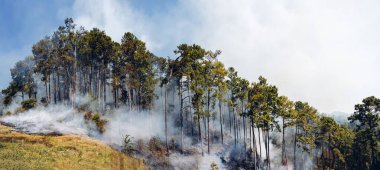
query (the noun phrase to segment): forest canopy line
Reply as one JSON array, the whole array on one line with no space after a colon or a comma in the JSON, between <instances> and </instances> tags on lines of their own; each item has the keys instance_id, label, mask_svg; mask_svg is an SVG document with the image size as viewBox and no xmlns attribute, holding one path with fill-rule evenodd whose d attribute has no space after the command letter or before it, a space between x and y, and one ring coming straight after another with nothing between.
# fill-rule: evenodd
<instances>
[{"instance_id":1,"label":"forest canopy line","mask_svg":"<svg viewBox=\"0 0 380 170\"><path fill-rule=\"evenodd\" d=\"M212 51L204 49L198 45L180 44L174 51L175 57L170 58L158 57L147 49L145 43L129 32L124 34L120 43L114 41L103 31L96 28L89 30L76 26L72 18L66 18L64 26L59 27L53 34L42 39L32 46L32 55L17 63L11 70L12 80L7 88L2 90L4 106L11 105L14 99L19 95L29 109L35 104L30 105L27 99L36 101L45 105L62 103L75 107L79 96L90 95L97 101L102 111L123 106L136 111L148 111L155 108L155 101L159 98L163 100L163 112L166 122L168 117L175 115L171 113L170 105L179 104L179 113L180 149L184 149L183 136L187 133L186 129L191 129L191 135L201 144L203 156L203 143L207 143L207 153L210 153L210 147L213 143L212 129L210 123L216 119L220 121L219 140L223 145L227 133L231 135L234 141L234 147L243 144L245 152L250 152L251 157L244 157L241 166L252 169L271 168L270 134L276 131L282 133L281 146L281 165L287 165L292 162L294 169L301 169L300 165L304 158L297 156L299 152L312 155L314 167L318 169L380 169L380 130L379 126L380 100L373 96L363 99L362 103L355 105L355 112L348 118L349 122L345 124L339 124L333 118L318 113L317 109L302 101L291 101L288 97L279 95L277 87L268 83L266 78L260 76L257 82L251 82L239 76L237 71L231 67L226 69L223 63L217 59L221 51ZM176 103L169 103L168 95L171 91L178 99ZM169 153L168 140L168 127L165 121L166 145L166 152ZM292 133L292 140L285 139L285 133ZM265 151L260 148L263 142ZM161 89L161 96L156 92ZM223 110L227 105L227 113ZM258 142L254 136L258 136Z\"/></svg>"}]
</instances>

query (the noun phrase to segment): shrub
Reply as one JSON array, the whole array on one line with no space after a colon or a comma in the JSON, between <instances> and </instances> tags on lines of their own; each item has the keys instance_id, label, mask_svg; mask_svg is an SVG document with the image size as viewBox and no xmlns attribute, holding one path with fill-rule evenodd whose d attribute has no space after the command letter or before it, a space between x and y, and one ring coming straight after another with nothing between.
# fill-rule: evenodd
<instances>
[{"instance_id":1,"label":"shrub","mask_svg":"<svg viewBox=\"0 0 380 170\"><path fill-rule=\"evenodd\" d=\"M96 114L92 116L92 121L96 122L100 120L100 116L97 112Z\"/></svg>"},{"instance_id":2,"label":"shrub","mask_svg":"<svg viewBox=\"0 0 380 170\"><path fill-rule=\"evenodd\" d=\"M140 153L146 152L146 147L144 141L142 139L138 139L136 142L136 146L135 147L137 154L142 154Z\"/></svg>"},{"instance_id":3,"label":"shrub","mask_svg":"<svg viewBox=\"0 0 380 170\"><path fill-rule=\"evenodd\" d=\"M147 155L148 153L147 159L148 157L147 163L151 166L156 168L154 169L175 169L171 165L169 157L166 156L166 149L158 137L153 137L149 140L148 145L148 150Z\"/></svg>"},{"instance_id":4,"label":"shrub","mask_svg":"<svg viewBox=\"0 0 380 170\"><path fill-rule=\"evenodd\" d=\"M42 103L47 105L48 103L47 98L46 97L42 97L40 101Z\"/></svg>"},{"instance_id":5,"label":"shrub","mask_svg":"<svg viewBox=\"0 0 380 170\"><path fill-rule=\"evenodd\" d=\"M108 121L104 119L99 119L99 120L95 122L98 128L98 130L100 133L104 133L105 131L105 127Z\"/></svg>"},{"instance_id":6,"label":"shrub","mask_svg":"<svg viewBox=\"0 0 380 170\"><path fill-rule=\"evenodd\" d=\"M28 99L21 102L21 103L23 110L28 110L33 108L36 107L37 102L36 99Z\"/></svg>"},{"instance_id":7,"label":"shrub","mask_svg":"<svg viewBox=\"0 0 380 170\"><path fill-rule=\"evenodd\" d=\"M13 112L7 111L6 111L4 115L11 115L12 113Z\"/></svg>"},{"instance_id":8,"label":"shrub","mask_svg":"<svg viewBox=\"0 0 380 170\"><path fill-rule=\"evenodd\" d=\"M97 112L94 116L93 114L92 121L94 121L97 127L99 132L102 133L104 133L105 129L105 125L107 124L107 120L103 119L101 119L99 114Z\"/></svg>"},{"instance_id":9,"label":"shrub","mask_svg":"<svg viewBox=\"0 0 380 170\"><path fill-rule=\"evenodd\" d=\"M161 150L162 146L161 148L161 144L160 141L158 137L153 137L149 140L148 147L151 152L153 152Z\"/></svg>"},{"instance_id":10,"label":"shrub","mask_svg":"<svg viewBox=\"0 0 380 170\"><path fill-rule=\"evenodd\" d=\"M132 137L130 135L126 134L123 140L122 152L128 155L131 155L132 154L134 150L133 148Z\"/></svg>"},{"instance_id":11,"label":"shrub","mask_svg":"<svg viewBox=\"0 0 380 170\"><path fill-rule=\"evenodd\" d=\"M17 114L18 113L24 112L26 109L23 107L19 107L17 108L15 113Z\"/></svg>"},{"instance_id":12,"label":"shrub","mask_svg":"<svg viewBox=\"0 0 380 170\"><path fill-rule=\"evenodd\" d=\"M84 116L84 118L86 121L90 121L92 118L92 112L86 112Z\"/></svg>"},{"instance_id":13,"label":"shrub","mask_svg":"<svg viewBox=\"0 0 380 170\"><path fill-rule=\"evenodd\" d=\"M212 162L210 166L212 170L218 170L219 169L216 163L214 162Z\"/></svg>"},{"instance_id":14,"label":"shrub","mask_svg":"<svg viewBox=\"0 0 380 170\"><path fill-rule=\"evenodd\" d=\"M108 121L104 119L101 119L100 115L99 114L99 113L94 114L90 111L91 112L86 112L84 115L84 119L87 121L91 121L95 123L99 132L102 133L106 132L105 131L105 127Z\"/></svg>"}]
</instances>

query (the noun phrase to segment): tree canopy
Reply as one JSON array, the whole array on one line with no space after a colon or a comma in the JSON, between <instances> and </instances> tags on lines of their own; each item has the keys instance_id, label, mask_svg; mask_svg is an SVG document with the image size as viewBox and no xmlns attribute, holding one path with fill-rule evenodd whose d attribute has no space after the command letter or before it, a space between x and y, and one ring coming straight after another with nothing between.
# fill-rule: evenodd
<instances>
[{"instance_id":1,"label":"tree canopy","mask_svg":"<svg viewBox=\"0 0 380 170\"><path fill-rule=\"evenodd\" d=\"M305 101L293 101L284 95L280 95L277 86L273 85L263 76L259 76L257 81L251 82L239 76L238 71L230 66L227 70L218 57L223 53L219 50L212 51L195 44L179 44L171 57L159 57L149 51L145 43L132 33L126 31L120 42L116 42L102 30L95 28L88 30L75 25L73 19L69 18L51 35L43 38L32 46L32 55L17 63L10 71L12 80L4 91L3 105L10 105L17 98L21 98L23 107L30 109L41 103L48 105L62 103L75 107L80 95L91 95L98 104L99 111L106 112L108 108L113 109L123 106L135 111L143 111L160 110L160 104L157 99L163 100L162 111L165 115L166 148L169 155L167 120L172 116L179 130L181 152L186 147L182 136L187 135L199 143L203 154L203 139L207 140L207 150L210 154L210 146L219 141L226 146L225 139L232 139L236 149L242 143L245 155L241 165L248 169L271 168L271 147L278 147L269 143L279 139L272 138L273 134L282 134L281 147L281 164L288 167L288 162L292 161L294 169L300 169L304 161L303 155L313 155L314 169L380 169L380 99L373 96L363 99L362 103L355 105L355 111L349 118L347 124L339 124L334 119L323 114ZM219 120L220 127L216 128L214 120ZM264 145L265 153L260 145Z\"/></svg>"}]
</instances>

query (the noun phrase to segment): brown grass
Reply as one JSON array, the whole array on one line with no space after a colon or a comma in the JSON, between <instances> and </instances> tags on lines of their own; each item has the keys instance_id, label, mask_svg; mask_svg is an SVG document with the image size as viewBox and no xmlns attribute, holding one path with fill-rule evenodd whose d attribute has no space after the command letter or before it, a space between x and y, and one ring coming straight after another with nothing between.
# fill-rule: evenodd
<instances>
[{"instance_id":1,"label":"brown grass","mask_svg":"<svg viewBox=\"0 0 380 170\"><path fill-rule=\"evenodd\" d=\"M70 135L62 136L53 136L31 135L19 133L8 127L0 125L0 169L82 169L147 169L142 160L129 157L115 150L104 144L89 138Z\"/></svg>"}]
</instances>

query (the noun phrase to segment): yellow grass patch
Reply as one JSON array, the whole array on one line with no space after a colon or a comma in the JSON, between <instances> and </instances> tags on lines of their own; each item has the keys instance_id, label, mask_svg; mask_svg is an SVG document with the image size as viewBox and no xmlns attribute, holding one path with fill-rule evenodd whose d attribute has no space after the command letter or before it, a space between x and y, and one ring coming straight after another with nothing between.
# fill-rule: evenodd
<instances>
[{"instance_id":1,"label":"yellow grass patch","mask_svg":"<svg viewBox=\"0 0 380 170\"><path fill-rule=\"evenodd\" d=\"M104 144L89 138L70 135L62 136L53 136L31 135L19 133L8 127L0 125L0 169L81 169L147 169L142 160L129 157L115 150Z\"/></svg>"}]
</instances>

